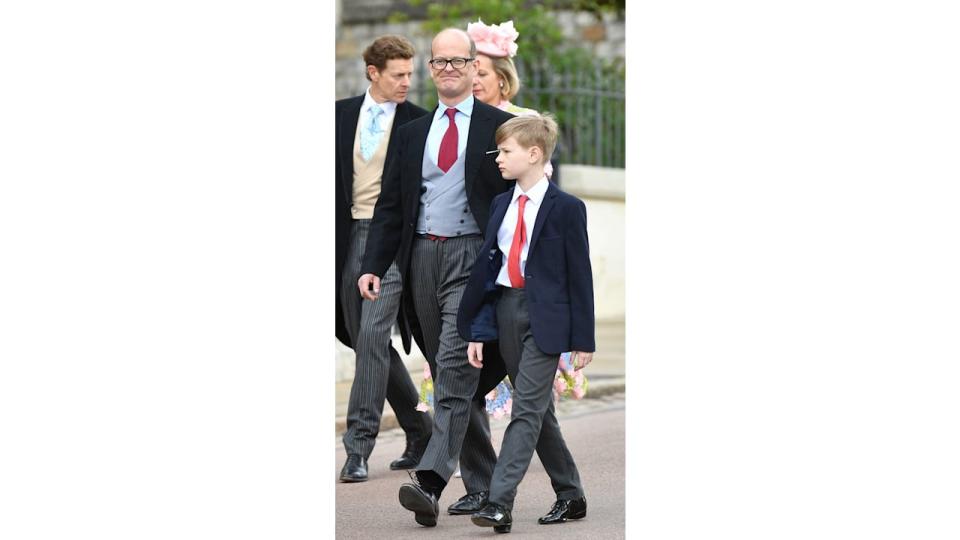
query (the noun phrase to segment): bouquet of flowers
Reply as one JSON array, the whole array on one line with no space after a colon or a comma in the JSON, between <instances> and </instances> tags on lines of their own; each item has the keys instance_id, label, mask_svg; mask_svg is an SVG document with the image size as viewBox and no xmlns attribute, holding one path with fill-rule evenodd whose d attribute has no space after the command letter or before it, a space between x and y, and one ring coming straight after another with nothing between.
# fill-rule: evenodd
<instances>
[{"instance_id":1,"label":"bouquet of flowers","mask_svg":"<svg viewBox=\"0 0 960 540\"><path fill-rule=\"evenodd\" d=\"M574 370L571 352L565 352L560 355L559 363L554 382L554 397L556 402L563 398L581 399L585 396L588 386L588 382L582 370Z\"/></svg>"}]
</instances>

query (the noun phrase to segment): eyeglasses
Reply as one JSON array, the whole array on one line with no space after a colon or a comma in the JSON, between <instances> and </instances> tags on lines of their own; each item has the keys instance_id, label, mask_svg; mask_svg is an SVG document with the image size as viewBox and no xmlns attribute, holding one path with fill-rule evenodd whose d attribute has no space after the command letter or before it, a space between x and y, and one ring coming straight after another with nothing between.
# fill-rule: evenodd
<instances>
[{"instance_id":1,"label":"eyeglasses","mask_svg":"<svg viewBox=\"0 0 960 540\"><path fill-rule=\"evenodd\" d=\"M472 61L476 58L468 58L457 57L453 58L433 58L428 62L433 69L438 70L444 70L448 63L454 68L459 70L465 67L469 61Z\"/></svg>"}]
</instances>

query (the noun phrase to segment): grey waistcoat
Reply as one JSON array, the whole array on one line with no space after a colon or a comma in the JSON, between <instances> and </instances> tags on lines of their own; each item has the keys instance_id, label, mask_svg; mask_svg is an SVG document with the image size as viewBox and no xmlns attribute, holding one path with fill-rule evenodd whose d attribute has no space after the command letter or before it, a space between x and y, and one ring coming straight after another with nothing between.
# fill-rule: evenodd
<instances>
[{"instance_id":1,"label":"grey waistcoat","mask_svg":"<svg viewBox=\"0 0 960 540\"><path fill-rule=\"evenodd\" d=\"M424 151L422 168L422 191L420 199L420 209L416 228L417 232L449 237L481 233L470 210L465 187L465 152L459 156L457 160L445 174L431 159L428 151Z\"/></svg>"}]
</instances>

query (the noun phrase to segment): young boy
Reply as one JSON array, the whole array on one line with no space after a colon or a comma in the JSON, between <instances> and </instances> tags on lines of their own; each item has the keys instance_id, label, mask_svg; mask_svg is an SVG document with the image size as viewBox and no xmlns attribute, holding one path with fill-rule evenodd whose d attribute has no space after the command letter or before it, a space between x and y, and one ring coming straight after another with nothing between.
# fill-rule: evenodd
<instances>
[{"instance_id":1,"label":"young boy","mask_svg":"<svg viewBox=\"0 0 960 540\"><path fill-rule=\"evenodd\" d=\"M514 388L511 422L506 430L490 486L487 504L471 517L474 524L493 528L497 532L509 532L512 525L511 511L518 487L536 450L544 463L560 464L550 473L557 500L548 514L538 520L541 525L586 517L586 502L576 466L560 432L553 405L552 388L560 353L572 350L576 370L590 364L595 347L593 289L584 203L548 181L543 171L557 143L557 124L549 115L514 117L499 127L495 135L499 153L496 160L504 179L517 179L515 188L494 198L483 245L463 295L458 312L458 331L468 343L468 362L475 368L482 368L484 343L496 340Z\"/></svg>"}]
</instances>

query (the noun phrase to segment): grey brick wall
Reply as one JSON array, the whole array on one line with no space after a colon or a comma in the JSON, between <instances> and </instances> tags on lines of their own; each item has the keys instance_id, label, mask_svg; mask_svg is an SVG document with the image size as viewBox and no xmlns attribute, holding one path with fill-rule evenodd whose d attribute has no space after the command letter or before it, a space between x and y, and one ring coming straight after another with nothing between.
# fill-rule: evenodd
<instances>
[{"instance_id":1,"label":"grey brick wall","mask_svg":"<svg viewBox=\"0 0 960 540\"><path fill-rule=\"evenodd\" d=\"M403 35L412 41L417 51L417 63L428 56L431 36L424 33L422 26L425 7L413 8L403 1L391 0L340 0L337 7L336 66L336 95L338 99L361 93L367 86L361 54L365 47L378 36L391 33ZM567 37L582 46L592 48L594 53L603 58L616 58L625 56L625 20L613 14L606 14L600 22L592 15L584 12L560 11L554 14ZM399 23L389 23L385 20L394 11L402 12L410 17L410 21ZM518 43L522 47L522 34ZM464 21L464 29L468 21Z\"/></svg>"}]
</instances>

